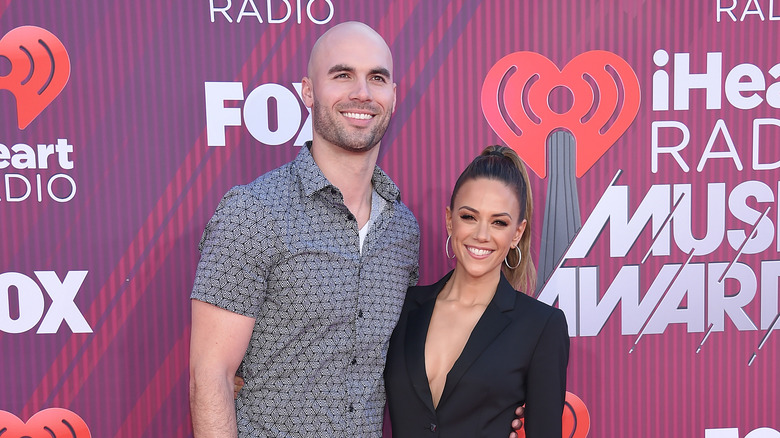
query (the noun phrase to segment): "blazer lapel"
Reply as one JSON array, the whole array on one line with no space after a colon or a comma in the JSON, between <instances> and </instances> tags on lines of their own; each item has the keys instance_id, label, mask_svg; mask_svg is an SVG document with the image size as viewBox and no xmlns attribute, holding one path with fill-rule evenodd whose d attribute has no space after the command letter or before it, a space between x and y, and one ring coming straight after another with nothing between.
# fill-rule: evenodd
<instances>
[{"instance_id":1,"label":"blazer lapel","mask_svg":"<svg viewBox=\"0 0 780 438\"><path fill-rule=\"evenodd\" d=\"M507 326L511 322L511 318L503 313L514 308L515 299L518 292L511 286L502 273L498 287L494 296L480 319L475 326L460 356L454 364L447 377L439 406L443 405L465 373L473 363Z\"/></svg>"},{"instance_id":2,"label":"blazer lapel","mask_svg":"<svg viewBox=\"0 0 780 438\"><path fill-rule=\"evenodd\" d=\"M409 311L404 345L408 375L418 396L432 412L435 411L425 368L425 344L429 325L437 295L452 273L433 285L416 289L418 293L417 301L418 307Z\"/></svg>"}]
</instances>

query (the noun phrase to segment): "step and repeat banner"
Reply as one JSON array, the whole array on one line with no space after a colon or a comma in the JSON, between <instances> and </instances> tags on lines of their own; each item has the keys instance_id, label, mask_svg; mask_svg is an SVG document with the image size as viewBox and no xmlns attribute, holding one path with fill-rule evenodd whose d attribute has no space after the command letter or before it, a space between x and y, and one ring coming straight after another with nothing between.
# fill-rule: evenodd
<instances>
[{"instance_id":1,"label":"step and repeat banner","mask_svg":"<svg viewBox=\"0 0 780 438\"><path fill-rule=\"evenodd\" d=\"M457 175L485 145L500 143L514 147L530 167L535 203L532 249L541 281L535 296L566 311L572 343L568 388L572 402L567 437L780 438L778 409L780 234L780 2L769 0L600 0L586 1L272 0L64 1L0 0L0 437L191 437L188 401L189 300L202 230L224 192L292 159L311 134L311 116L299 97L309 52L316 38L337 22L365 21L385 37L394 54L398 104L380 151L379 165L396 181L421 226L421 283L431 283L453 267L445 255L444 208Z\"/></svg>"}]
</instances>

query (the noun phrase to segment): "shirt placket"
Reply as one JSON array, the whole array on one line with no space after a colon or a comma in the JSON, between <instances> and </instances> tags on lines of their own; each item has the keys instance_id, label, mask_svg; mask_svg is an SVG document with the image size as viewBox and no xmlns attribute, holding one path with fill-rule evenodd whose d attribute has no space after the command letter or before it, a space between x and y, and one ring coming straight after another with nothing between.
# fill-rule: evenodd
<instances>
[{"instance_id":1,"label":"shirt placket","mask_svg":"<svg viewBox=\"0 0 780 438\"><path fill-rule=\"evenodd\" d=\"M344 403L342 407L346 430L351 433L356 433L359 429L361 422L359 421L362 409L361 394L361 380L359 376L360 359L358 355L358 347L360 342L357 324L361 270L361 263L356 219L343 203L343 199L338 189L332 187L327 190L333 203L342 215L341 228L333 238L344 238L349 235L349 247L345 259L346 265L342 271L344 277L340 281L340 286L346 296L345 300L352 312L345 309L344 314L350 314L344 328L348 345L342 350L346 353L340 360L342 364L341 386L344 391L343 397Z\"/></svg>"}]
</instances>

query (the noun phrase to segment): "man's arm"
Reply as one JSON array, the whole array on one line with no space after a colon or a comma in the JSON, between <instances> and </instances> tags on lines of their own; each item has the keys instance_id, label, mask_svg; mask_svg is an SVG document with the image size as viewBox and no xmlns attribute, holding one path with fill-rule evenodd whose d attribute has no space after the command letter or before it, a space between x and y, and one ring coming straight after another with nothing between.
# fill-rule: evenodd
<instances>
[{"instance_id":1,"label":"man's arm","mask_svg":"<svg viewBox=\"0 0 780 438\"><path fill-rule=\"evenodd\" d=\"M192 300L192 324L190 354L190 405L194 434L195 438L228 438L237 436L234 394L234 377L248 346L256 320L198 300Z\"/></svg>"}]
</instances>

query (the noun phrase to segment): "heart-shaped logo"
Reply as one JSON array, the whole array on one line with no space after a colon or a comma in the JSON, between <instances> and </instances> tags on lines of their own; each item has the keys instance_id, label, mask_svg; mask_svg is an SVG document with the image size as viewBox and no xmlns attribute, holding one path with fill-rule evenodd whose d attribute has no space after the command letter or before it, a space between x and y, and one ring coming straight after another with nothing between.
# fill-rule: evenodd
<instances>
[{"instance_id":1,"label":"heart-shaped logo","mask_svg":"<svg viewBox=\"0 0 780 438\"><path fill-rule=\"evenodd\" d=\"M64 88L70 78L70 61L67 51L59 39L47 30L34 26L22 26L9 31L0 41L0 56L9 60L11 65L10 73L0 76L0 89L8 90L16 97L18 123L19 129L25 129L59 94Z\"/></svg>"},{"instance_id":2,"label":"heart-shaped logo","mask_svg":"<svg viewBox=\"0 0 780 438\"><path fill-rule=\"evenodd\" d=\"M583 53L574 58L561 70L547 58L535 52L522 51L509 54L498 61L487 74L483 85L481 97L483 113L491 127L507 145L514 149L530 168L543 179L546 175L546 141L550 133L558 129L569 130L576 140L576 176L580 177L610 148L632 123L638 111L641 95L638 79L632 68L620 57L610 52L597 50ZM550 107L550 96L559 86L569 89L574 101L566 111L557 112Z\"/></svg>"},{"instance_id":3,"label":"heart-shaped logo","mask_svg":"<svg viewBox=\"0 0 780 438\"><path fill-rule=\"evenodd\" d=\"M35 414L25 423L15 415L5 411L0 410L0 438L91 438L91 434L84 420L76 414L66 409L58 408L49 408Z\"/></svg>"},{"instance_id":4,"label":"heart-shaped logo","mask_svg":"<svg viewBox=\"0 0 780 438\"><path fill-rule=\"evenodd\" d=\"M585 404L579 397L572 393L567 391L566 393L562 421L562 438L586 438L589 432L590 426L590 418L588 410ZM526 438L524 428L515 431L519 438Z\"/></svg>"}]
</instances>

